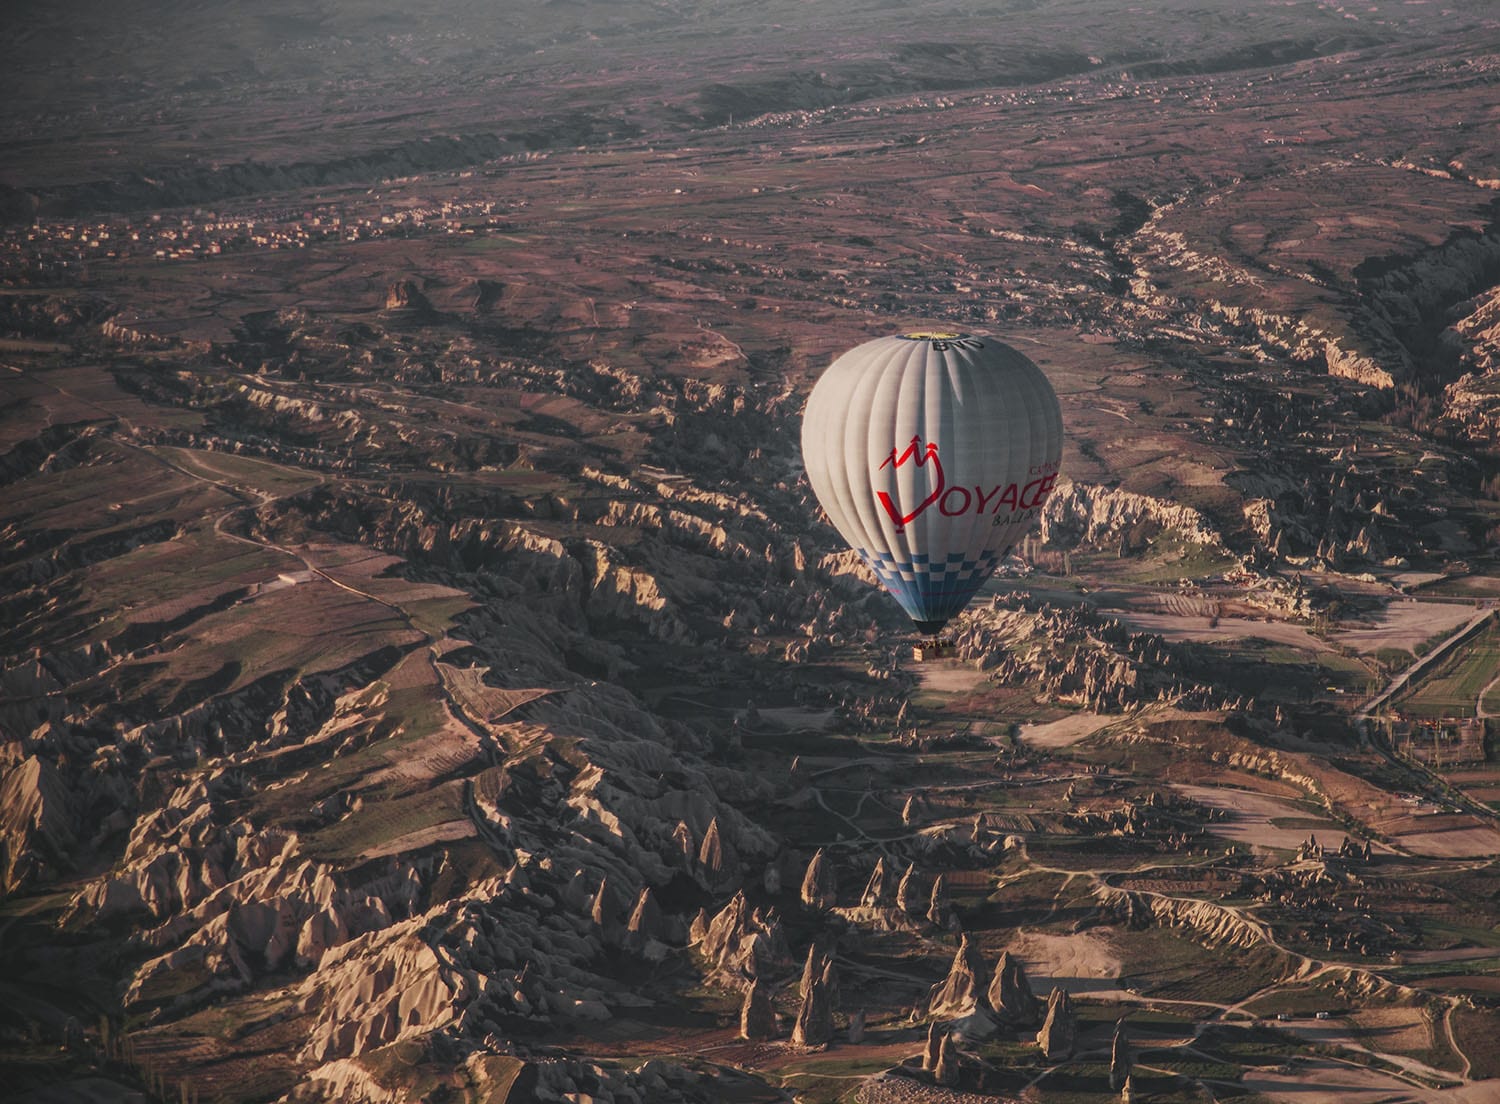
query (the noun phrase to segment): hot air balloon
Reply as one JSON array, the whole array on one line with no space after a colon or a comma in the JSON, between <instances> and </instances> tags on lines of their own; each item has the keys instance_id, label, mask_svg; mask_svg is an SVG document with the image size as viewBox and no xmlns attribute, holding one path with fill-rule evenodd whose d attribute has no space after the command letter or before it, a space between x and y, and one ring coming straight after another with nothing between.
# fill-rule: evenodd
<instances>
[{"instance_id":1,"label":"hot air balloon","mask_svg":"<svg viewBox=\"0 0 1500 1104\"><path fill-rule=\"evenodd\" d=\"M935 637L968 603L1018 541L1035 525L1056 480L1062 449L1062 421L1056 394L1039 368L1019 352L989 336L951 333L910 333L871 340L839 356L816 383L805 407L801 443L808 479L828 518L922 631Z\"/></svg>"}]
</instances>

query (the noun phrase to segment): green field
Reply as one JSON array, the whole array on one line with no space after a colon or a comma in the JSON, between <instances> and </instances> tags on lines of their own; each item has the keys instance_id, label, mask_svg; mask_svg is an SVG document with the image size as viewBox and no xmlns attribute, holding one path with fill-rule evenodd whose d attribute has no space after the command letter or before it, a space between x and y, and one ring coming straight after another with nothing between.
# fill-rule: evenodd
<instances>
[{"instance_id":1,"label":"green field","mask_svg":"<svg viewBox=\"0 0 1500 1104\"><path fill-rule=\"evenodd\" d=\"M1441 662L1433 673L1422 678L1416 688L1399 698L1395 706L1401 711L1415 717L1474 717L1480 693L1500 674L1500 629L1493 622L1488 628L1457 648ZM1486 708L1493 708L1500 704L1500 685L1486 695Z\"/></svg>"}]
</instances>

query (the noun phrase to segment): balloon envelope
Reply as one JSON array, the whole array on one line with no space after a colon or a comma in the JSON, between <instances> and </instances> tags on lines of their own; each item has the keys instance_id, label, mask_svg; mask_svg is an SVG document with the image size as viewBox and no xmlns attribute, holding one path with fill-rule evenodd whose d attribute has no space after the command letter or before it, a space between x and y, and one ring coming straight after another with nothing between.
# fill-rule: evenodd
<instances>
[{"instance_id":1,"label":"balloon envelope","mask_svg":"<svg viewBox=\"0 0 1500 1104\"><path fill-rule=\"evenodd\" d=\"M837 358L814 386L804 413L801 450L811 486L832 523L922 630L934 633L967 605L1015 543L1034 526L1055 483L1062 450L1061 414L1054 391L1038 367L1011 347L985 335L913 333L868 341Z\"/></svg>"}]
</instances>

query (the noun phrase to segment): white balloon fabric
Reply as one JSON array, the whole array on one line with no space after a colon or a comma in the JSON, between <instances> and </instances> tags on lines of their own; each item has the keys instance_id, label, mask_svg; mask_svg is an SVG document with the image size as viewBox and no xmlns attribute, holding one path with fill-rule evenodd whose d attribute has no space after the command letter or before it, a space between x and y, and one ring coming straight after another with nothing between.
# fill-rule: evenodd
<instances>
[{"instance_id":1,"label":"white balloon fabric","mask_svg":"<svg viewBox=\"0 0 1500 1104\"><path fill-rule=\"evenodd\" d=\"M801 449L810 484L828 517L922 631L934 634L963 609L1013 547L1037 521L1056 480L1062 449L1062 420L1056 394L1039 368L1019 352L989 336L948 333L911 333L868 341L838 357L814 386L804 413Z\"/></svg>"}]
</instances>

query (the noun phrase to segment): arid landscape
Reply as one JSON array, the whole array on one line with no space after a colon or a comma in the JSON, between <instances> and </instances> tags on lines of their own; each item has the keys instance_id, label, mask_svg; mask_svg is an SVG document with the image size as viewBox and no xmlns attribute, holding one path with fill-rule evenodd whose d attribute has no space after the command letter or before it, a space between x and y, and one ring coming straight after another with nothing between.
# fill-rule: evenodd
<instances>
[{"instance_id":1,"label":"arid landscape","mask_svg":"<svg viewBox=\"0 0 1500 1104\"><path fill-rule=\"evenodd\" d=\"M512 3L39 4L23 0L0 36L0 1094L30 1104L161 1102L1156 1102L1485 1104L1500 1099L1500 18L1489 0L1294 0L725 3L720 0ZM1038 363L1062 400L1063 472L1042 521L931 654L812 499L798 446L803 403L830 359L865 339L917 329L994 334Z\"/></svg>"}]
</instances>

